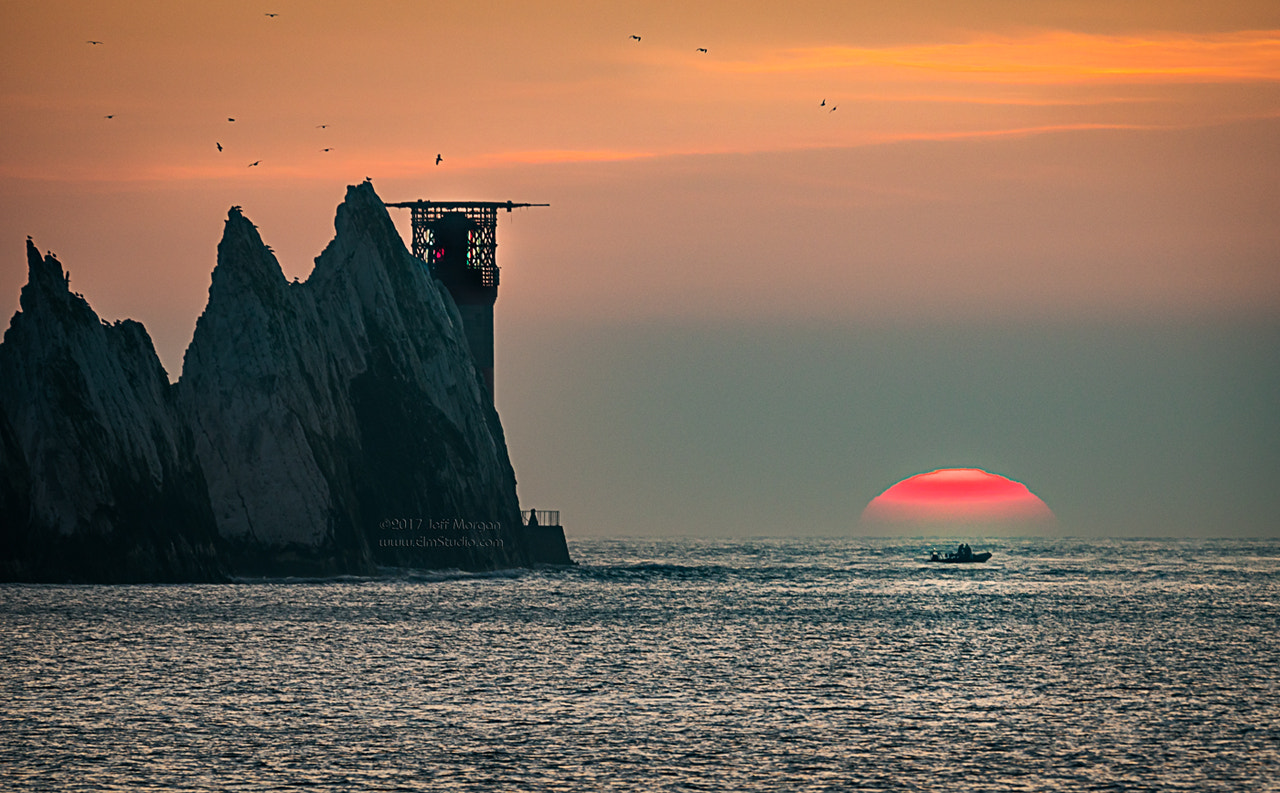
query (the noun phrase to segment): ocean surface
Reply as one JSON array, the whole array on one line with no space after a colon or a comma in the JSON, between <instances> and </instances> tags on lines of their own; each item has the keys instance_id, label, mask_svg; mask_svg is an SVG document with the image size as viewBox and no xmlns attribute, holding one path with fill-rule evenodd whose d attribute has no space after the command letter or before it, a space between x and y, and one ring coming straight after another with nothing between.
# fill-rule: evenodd
<instances>
[{"instance_id":1,"label":"ocean surface","mask_svg":"<svg viewBox=\"0 0 1280 793\"><path fill-rule=\"evenodd\" d=\"M382 578L176 586L1 586L0 594L0 790L566 790L1266 791L1280 789L1280 541L1192 541L968 540L996 555L983 565L928 565L929 550L949 550L955 541L835 539L570 541L579 567L471 575L389 574Z\"/></svg>"}]
</instances>

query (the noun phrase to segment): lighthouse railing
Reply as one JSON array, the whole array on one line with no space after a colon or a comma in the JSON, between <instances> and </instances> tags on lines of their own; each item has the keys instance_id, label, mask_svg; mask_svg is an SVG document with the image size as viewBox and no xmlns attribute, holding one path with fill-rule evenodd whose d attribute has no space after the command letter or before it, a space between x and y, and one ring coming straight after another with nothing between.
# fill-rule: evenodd
<instances>
[{"instance_id":1,"label":"lighthouse railing","mask_svg":"<svg viewBox=\"0 0 1280 793\"><path fill-rule=\"evenodd\" d=\"M560 510L521 510L521 521L522 525L528 526L530 522L530 515L536 515L537 525L546 526L560 526Z\"/></svg>"}]
</instances>

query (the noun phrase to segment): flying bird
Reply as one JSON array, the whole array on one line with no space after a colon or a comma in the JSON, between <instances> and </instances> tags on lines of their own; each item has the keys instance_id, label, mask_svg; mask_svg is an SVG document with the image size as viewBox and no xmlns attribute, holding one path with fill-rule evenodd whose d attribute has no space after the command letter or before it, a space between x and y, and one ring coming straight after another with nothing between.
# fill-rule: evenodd
<instances>
[{"instance_id":1,"label":"flying bird","mask_svg":"<svg viewBox=\"0 0 1280 793\"><path fill-rule=\"evenodd\" d=\"M277 17L280 14L276 13L264 13L264 15L273 18Z\"/></svg>"},{"instance_id":2,"label":"flying bird","mask_svg":"<svg viewBox=\"0 0 1280 793\"><path fill-rule=\"evenodd\" d=\"M113 114L109 114L104 116L105 119L110 119L114 118L114 115Z\"/></svg>"},{"instance_id":3,"label":"flying bird","mask_svg":"<svg viewBox=\"0 0 1280 793\"><path fill-rule=\"evenodd\" d=\"M247 167L252 167L260 165L260 161L256 161L248 165Z\"/></svg>"},{"instance_id":4,"label":"flying bird","mask_svg":"<svg viewBox=\"0 0 1280 793\"><path fill-rule=\"evenodd\" d=\"M820 107L822 107L826 105L825 98L820 102Z\"/></svg>"},{"instance_id":5,"label":"flying bird","mask_svg":"<svg viewBox=\"0 0 1280 793\"><path fill-rule=\"evenodd\" d=\"M437 153L437 157L434 164L438 165L440 164L442 160L442 155Z\"/></svg>"},{"instance_id":6,"label":"flying bird","mask_svg":"<svg viewBox=\"0 0 1280 793\"><path fill-rule=\"evenodd\" d=\"M220 142L215 142L216 147L219 152L223 151L223 147L221 146Z\"/></svg>"},{"instance_id":7,"label":"flying bird","mask_svg":"<svg viewBox=\"0 0 1280 793\"><path fill-rule=\"evenodd\" d=\"M237 119L229 117L227 118L228 122L233 122Z\"/></svg>"},{"instance_id":8,"label":"flying bird","mask_svg":"<svg viewBox=\"0 0 1280 793\"><path fill-rule=\"evenodd\" d=\"M641 40L641 36L635 35L631 35L630 38L635 40L638 42L642 41Z\"/></svg>"},{"instance_id":9,"label":"flying bird","mask_svg":"<svg viewBox=\"0 0 1280 793\"><path fill-rule=\"evenodd\" d=\"M708 52L707 48L697 48L696 52L697 51L702 53L706 53Z\"/></svg>"},{"instance_id":10,"label":"flying bird","mask_svg":"<svg viewBox=\"0 0 1280 793\"><path fill-rule=\"evenodd\" d=\"M88 43L92 45L98 45L103 43L102 41L94 40L89 40L85 43Z\"/></svg>"},{"instance_id":11,"label":"flying bird","mask_svg":"<svg viewBox=\"0 0 1280 793\"><path fill-rule=\"evenodd\" d=\"M837 105L833 105L830 109L829 112L835 112L838 106Z\"/></svg>"},{"instance_id":12,"label":"flying bird","mask_svg":"<svg viewBox=\"0 0 1280 793\"><path fill-rule=\"evenodd\" d=\"M332 148L325 148L320 151L324 152L328 152L332 150Z\"/></svg>"},{"instance_id":13,"label":"flying bird","mask_svg":"<svg viewBox=\"0 0 1280 793\"><path fill-rule=\"evenodd\" d=\"M327 128L328 125L326 124L320 124L322 125L317 125L316 128L320 128L321 129Z\"/></svg>"}]
</instances>

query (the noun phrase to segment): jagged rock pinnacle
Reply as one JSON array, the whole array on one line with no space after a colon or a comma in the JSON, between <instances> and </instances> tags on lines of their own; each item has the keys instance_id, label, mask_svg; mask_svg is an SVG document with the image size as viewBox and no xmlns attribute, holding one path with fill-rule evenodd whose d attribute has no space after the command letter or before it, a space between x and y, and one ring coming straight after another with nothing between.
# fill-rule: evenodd
<instances>
[{"instance_id":1,"label":"jagged rock pinnacle","mask_svg":"<svg viewBox=\"0 0 1280 793\"><path fill-rule=\"evenodd\" d=\"M306 281L291 284L256 228L238 206L229 209L205 307L186 353L179 382L170 386L143 326L129 320L105 326L84 300L71 293L63 266L28 243L29 282L0 351L0 515L14 533L0 536L5 546L30 548L36 557L0 561L0 578L24 580L207 580L232 575L371 574L381 566L491 568L567 559L567 549L540 560L520 527L515 481L500 423L469 352L456 306L419 260L409 254L371 184L350 186L335 218L335 235ZM57 567L62 557L75 557L75 571ZM67 537L77 537L84 549L72 554Z\"/></svg>"}]
</instances>

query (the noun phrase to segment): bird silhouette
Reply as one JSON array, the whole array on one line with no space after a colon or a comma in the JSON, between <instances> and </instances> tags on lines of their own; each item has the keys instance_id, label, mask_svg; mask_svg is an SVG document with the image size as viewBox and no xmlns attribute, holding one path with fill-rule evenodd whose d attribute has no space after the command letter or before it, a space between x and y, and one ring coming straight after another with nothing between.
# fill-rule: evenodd
<instances>
[{"instance_id":1,"label":"bird silhouette","mask_svg":"<svg viewBox=\"0 0 1280 793\"><path fill-rule=\"evenodd\" d=\"M835 112L838 106L834 105L830 108L829 112Z\"/></svg>"},{"instance_id":2,"label":"bird silhouette","mask_svg":"<svg viewBox=\"0 0 1280 793\"><path fill-rule=\"evenodd\" d=\"M442 155L437 153L437 157L434 164L438 165L440 164L442 160Z\"/></svg>"},{"instance_id":3,"label":"bird silhouette","mask_svg":"<svg viewBox=\"0 0 1280 793\"><path fill-rule=\"evenodd\" d=\"M327 128L328 125L326 124L320 124L322 125L317 125L316 128L320 128L321 129Z\"/></svg>"},{"instance_id":4,"label":"bird silhouette","mask_svg":"<svg viewBox=\"0 0 1280 793\"><path fill-rule=\"evenodd\" d=\"M332 148L325 148L320 151L324 152L328 152L332 150Z\"/></svg>"},{"instance_id":5,"label":"bird silhouette","mask_svg":"<svg viewBox=\"0 0 1280 793\"><path fill-rule=\"evenodd\" d=\"M219 152L223 151L223 147L221 146L220 142L215 142L216 147Z\"/></svg>"},{"instance_id":6,"label":"bird silhouette","mask_svg":"<svg viewBox=\"0 0 1280 793\"><path fill-rule=\"evenodd\" d=\"M94 40L89 40L85 43L88 43L92 45L98 45L103 43L102 41Z\"/></svg>"},{"instance_id":7,"label":"bird silhouette","mask_svg":"<svg viewBox=\"0 0 1280 793\"><path fill-rule=\"evenodd\" d=\"M260 161L256 161L248 165L247 167L252 167L260 165Z\"/></svg>"},{"instance_id":8,"label":"bird silhouette","mask_svg":"<svg viewBox=\"0 0 1280 793\"><path fill-rule=\"evenodd\" d=\"M826 105L825 98L820 102L820 107L822 107Z\"/></svg>"},{"instance_id":9,"label":"bird silhouette","mask_svg":"<svg viewBox=\"0 0 1280 793\"><path fill-rule=\"evenodd\" d=\"M641 36L635 35L631 35L630 38L635 40L638 42L642 41L641 40Z\"/></svg>"},{"instance_id":10,"label":"bird silhouette","mask_svg":"<svg viewBox=\"0 0 1280 793\"><path fill-rule=\"evenodd\" d=\"M706 53L708 52L707 48L697 48L696 52L697 51L702 53Z\"/></svg>"},{"instance_id":11,"label":"bird silhouette","mask_svg":"<svg viewBox=\"0 0 1280 793\"><path fill-rule=\"evenodd\" d=\"M237 119L229 117L227 118L228 122L233 122Z\"/></svg>"},{"instance_id":12,"label":"bird silhouette","mask_svg":"<svg viewBox=\"0 0 1280 793\"><path fill-rule=\"evenodd\" d=\"M264 13L264 15L273 18L277 17L280 14L276 13Z\"/></svg>"},{"instance_id":13,"label":"bird silhouette","mask_svg":"<svg viewBox=\"0 0 1280 793\"><path fill-rule=\"evenodd\" d=\"M114 114L110 114L103 117L106 119L110 119L114 118Z\"/></svg>"}]
</instances>

